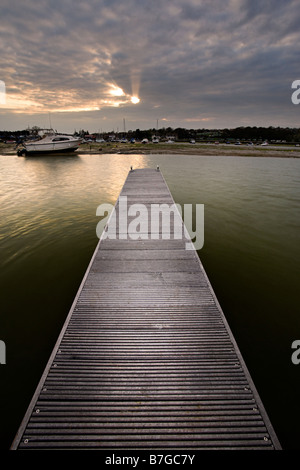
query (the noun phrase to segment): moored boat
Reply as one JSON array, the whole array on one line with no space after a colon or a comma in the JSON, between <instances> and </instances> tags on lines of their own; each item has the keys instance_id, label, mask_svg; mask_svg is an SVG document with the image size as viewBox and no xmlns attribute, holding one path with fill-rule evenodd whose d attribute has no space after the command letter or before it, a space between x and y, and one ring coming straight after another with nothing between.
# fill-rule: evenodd
<instances>
[{"instance_id":1,"label":"moored boat","mask_svg":"<svg viewBox=\"0 0 300 470\"><path fill-rule=\"evenodd\" d=\"M77 150L83 139L69 135L63 134L58 134L51 130L39 130L39 137L33 140L29 140L22 143L23 147L18 149L17 153L19 156L26 155L55 154L69 152L73 152Z\"/></svg>"}]
</instances>

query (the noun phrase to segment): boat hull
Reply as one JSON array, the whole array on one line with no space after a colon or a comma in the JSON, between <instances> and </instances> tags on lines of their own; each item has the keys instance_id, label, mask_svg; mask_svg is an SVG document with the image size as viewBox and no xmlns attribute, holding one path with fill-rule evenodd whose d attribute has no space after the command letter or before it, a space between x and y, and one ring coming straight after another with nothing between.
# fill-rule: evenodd
<instances>
[{"instance_id":1,"label":"boat hull","mask_svg":"<svg viewBox=\"0 0 300 470\"><path fill-rule=\"evenodd\" d=\"M75 152L78 148L78 146L70 148L54 149L50 150L44 149L40 149L28 150L27 148L23 149L22 153L26 155L56 155L64 153L70 153Z\"/></svg>"},{"instance_id":2,"label":"boat hull","mask_svg":"<svg viewBox=\"0 0 300 470\"><path fill-rule=\"evenodd\" d=\"M26 153L26 154L49 153L53 153L72 152L78 149L79 145L79 141L73 142L65 142L59 143L61 142L53 143L34 143L26 144L24 145Z\"/></svg>"}]
</instances>

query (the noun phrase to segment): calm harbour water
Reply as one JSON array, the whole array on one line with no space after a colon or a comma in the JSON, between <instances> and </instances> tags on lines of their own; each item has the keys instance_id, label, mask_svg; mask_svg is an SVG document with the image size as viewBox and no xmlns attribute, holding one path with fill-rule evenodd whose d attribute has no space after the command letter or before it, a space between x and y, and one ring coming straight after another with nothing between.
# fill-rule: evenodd
<instances>
[{"instance_id":1,"label":"calm harbour water","mask_svg":"<svg viewBox=\"0 0 300 470\"><path fill-rule=\"evenodd\" d=\"M0 312L0 339L6 343L7 364L0 366L1 449L9 448L26 410L50 355L98 240L95 229L100 218L95 215L98 204L115 203L131 165L135 168L159 166L176 202L182 204L205 204L205 233L204 248L198 252L283 448L300 450L300 408L298 394L300 383L300 365L294 365L291 360L291 343L300 337L299 293L300 255L299 231L300 211L300 159L244 157L221 157L158 155L79 155L75 157L66 156L23 158L12 156L0 156L0 200L1 208L0 231L0 283L1 287Z\"/></svg>"}]
</instances>

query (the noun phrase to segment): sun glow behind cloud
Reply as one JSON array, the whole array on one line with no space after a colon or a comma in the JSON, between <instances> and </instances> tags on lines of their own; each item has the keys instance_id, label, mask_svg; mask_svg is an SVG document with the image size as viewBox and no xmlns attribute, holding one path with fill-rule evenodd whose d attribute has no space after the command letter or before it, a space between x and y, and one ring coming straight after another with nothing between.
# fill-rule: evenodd
<instances>
[{"instance_id":1,"label":"sun glow behind cloud","mask_svg":"<svg viewBox=\"0 0 300 470\"><path fill-rule=\"evenodd\" d=\"M140 97L139 99L137 95L130 95L125 93L124 90L116 85L112 84L110 84L111 88L109 92L113 97L121 97L124 99L118 103L121 104L129 103L136 104L138 104L140 101Z\"/></svg>"},{"instance_id":2,"label":"sun glow behind cloud","mask_svg":"<svg viewBox=\"0 0 300 470\"><path fill-rule=\"evenodd\" d=\"M111 84L111 90L108 92L113 96L119 97L121 96L125 96L125 94L123 90L119 87L113 84Z\"/></svg>"},{"instance_id":3,"label":"sun glow behind cloud","mask_svg":"<svg viewBox=\"0 0 300 470\"><path fill-rule=\"evenodd\" d=\"M91 111L98 111L104 108L115 108L127 105L136 104L141 101L137 96L133 96L124 92L122 88L115 84L108 82L103 85L94 99L89 98L82 99L75 90L58 90L54 91L31 87L26 84L22 90L22 86L18 88L11 87L6 94L6 100L1 104L1 108L17 114L21 113L26 114L36 114L52 112L65 113L77 113Z\"/></svg>"},{"instance_id":4,"label":"sun glow behind cloud","mask_svg":"<svg viewBox=\"0 0 300 470\"><path fill-rule=\"evenodd\" d=\"M132 96L131 98L131 102L134 104L138 104L140 101L140 99L136 96Z\"/></svg>"}]
</instances>

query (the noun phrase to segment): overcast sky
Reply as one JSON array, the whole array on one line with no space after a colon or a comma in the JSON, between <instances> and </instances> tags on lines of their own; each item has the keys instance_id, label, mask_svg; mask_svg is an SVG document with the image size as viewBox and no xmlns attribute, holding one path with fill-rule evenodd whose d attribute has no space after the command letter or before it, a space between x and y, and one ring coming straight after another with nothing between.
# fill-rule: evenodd
<instances>
[{"instance_id":1,"label":"overcast sky","mask_svg":"<svg viewBox=\"0 0 300 470\"><path fill-rule=\"evenodd\" d=\"M7 102L0 104L0 129L15 130L35 125L49 128L49 121L60 132L70 132L84 128L91 132L116 130L130 129L156 127L215 128L245 126L283 126L300 127L300 105L291 104L292 82L300 77L300 0L39 0L0 0L0 78L5 84ZM131 99L135 95L141 102L134 104Z\"/></svg>"}]
</instances>

